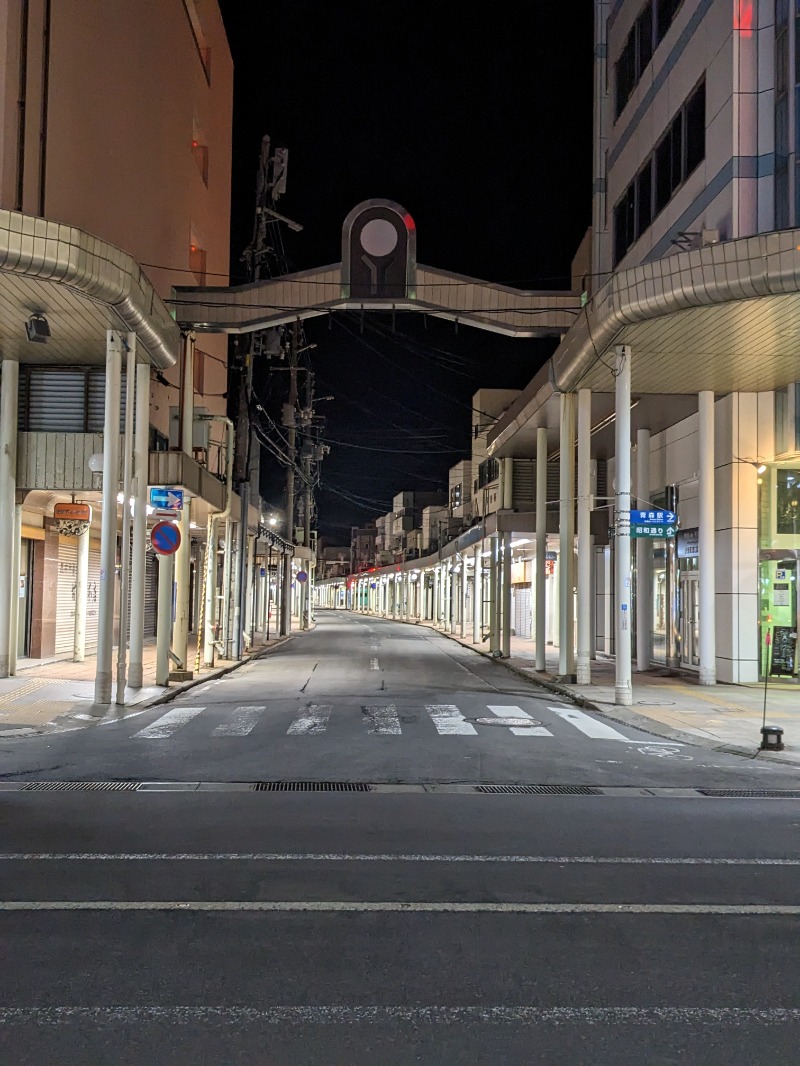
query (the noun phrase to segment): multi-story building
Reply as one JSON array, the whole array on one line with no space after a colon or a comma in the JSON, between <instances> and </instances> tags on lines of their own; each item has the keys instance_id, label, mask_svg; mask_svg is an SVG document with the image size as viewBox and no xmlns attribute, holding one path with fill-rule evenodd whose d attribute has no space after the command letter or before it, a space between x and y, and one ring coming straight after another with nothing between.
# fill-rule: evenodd
<instances>
[{"instance_id":1,"label":"multi-story building","mask_svg":"<svg viewBox=\"0 0 800 1066\"><path fill-rule=\"evenodd\" d=\"M16 657L81 656L98 643L98 701L110 700L111 622L120 590L114 578L120 564L118 490L128 483L135 501L131 586L139 608L131 625L131 682L141 684L141 639L155 631L156 558L144 549L148 483L185 490L177 573L178 593L176 648L201 614L202 554L208 517L220 513L227 523L211 553L230 550L241 515L226 483L229 432L226 426L227 337L179 333L172 296L173 286L228 282L233 67L217 0L169 0L143 5L117 0L52 5L44 0L11 0L0 7L0 294L3 300L2 391L4 464L0 470L0 533L10 570L0 576L0 676L13 670ZM53 513L59 504L89 505L93 511L87 534Z\"/></svg>"}]
</instances>

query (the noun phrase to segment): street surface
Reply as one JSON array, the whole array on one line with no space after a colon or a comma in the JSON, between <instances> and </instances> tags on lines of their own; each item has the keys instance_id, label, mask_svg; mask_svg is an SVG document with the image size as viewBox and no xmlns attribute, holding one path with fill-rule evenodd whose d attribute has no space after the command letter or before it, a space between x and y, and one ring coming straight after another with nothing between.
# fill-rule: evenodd
<instances>
[{"instance_id":1,"label":"street surface","mask_svg":"<svg viewBox=\"0 0 800 1066\"><path fill-rule=\"evenodd\" d=\"M218 681L117 723L2 742L0 753L0 1062L97 1066L111 1064L322 1066L451 1066L667 1066L794 1066L799 1061L800 799L757 796L717 797L699 791L767 792L799 788L794 769L664 741L555 698L497 664L427 629L344 614L320 613L315 628ZM253 782L374 785L373 792L252 791ZM548 786L551 794L480 794L487 785ZM80 782L106 783L107 789L57 788Z\"/></svg>"}]
</instances>

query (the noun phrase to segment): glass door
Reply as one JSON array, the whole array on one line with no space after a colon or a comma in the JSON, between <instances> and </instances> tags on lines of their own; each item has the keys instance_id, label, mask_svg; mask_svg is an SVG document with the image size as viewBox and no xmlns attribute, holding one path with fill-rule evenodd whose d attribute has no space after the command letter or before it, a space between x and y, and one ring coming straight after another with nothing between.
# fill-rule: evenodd
<instances>
[{"instance_id":1,"label":"glass door","mask_svg":"<svg viewBox=\"0 0 800 1066\"><path fill-rule=\"evenodd\" d=\"M680 666L690 668L699 668L699 574L691 572L683 572L680 578L680 623L681 653Z\"/></svg>"}]
</instances>

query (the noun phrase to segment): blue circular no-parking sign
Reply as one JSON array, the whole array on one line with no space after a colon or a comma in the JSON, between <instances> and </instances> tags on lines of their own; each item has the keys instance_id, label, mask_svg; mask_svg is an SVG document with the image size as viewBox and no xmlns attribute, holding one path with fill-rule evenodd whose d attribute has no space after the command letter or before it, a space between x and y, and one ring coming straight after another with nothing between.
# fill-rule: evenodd
<instances>
[{"instance_id":1,"label":"blue circular no-parking sign","mask_svg":"<svg viewBox=\"0 0 800 1066\"><path fill-rule=\"evenodd\" d=\"M158 554L165 555L171 555L177 550L181 542L181 535L178 526L168 521L159 521L153 527L150 534L151 545Z\"/></svg>"}]
</instances>

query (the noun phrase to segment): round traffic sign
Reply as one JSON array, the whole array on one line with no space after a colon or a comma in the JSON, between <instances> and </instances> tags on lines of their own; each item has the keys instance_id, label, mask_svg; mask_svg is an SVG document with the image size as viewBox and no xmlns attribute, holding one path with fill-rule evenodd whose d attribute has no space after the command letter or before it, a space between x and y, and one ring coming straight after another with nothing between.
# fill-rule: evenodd
<instances>
[{"instance_id":1,"label":"round traffic sign","mask_svg":"<svg viewBox=\"0 0 800 1066\"><path fill-rule=\"evenodd\" d=\"M181 535L178 526L168 521L159 521L153 527L150 534L151 545L158 554L165 555L171 555L177 550L181 542Z\"/></svg>"},{"instance_id":2,"label":"round traffic sign","mask_svg":"<svg viewBox=\"0 0 800 1066\"><path fill-rule=\"evenodd\" d=\"M298 571L296 575L296 580L302 583L306 581L308 574L304 571Z\"/></svg>"}]
</instances>

